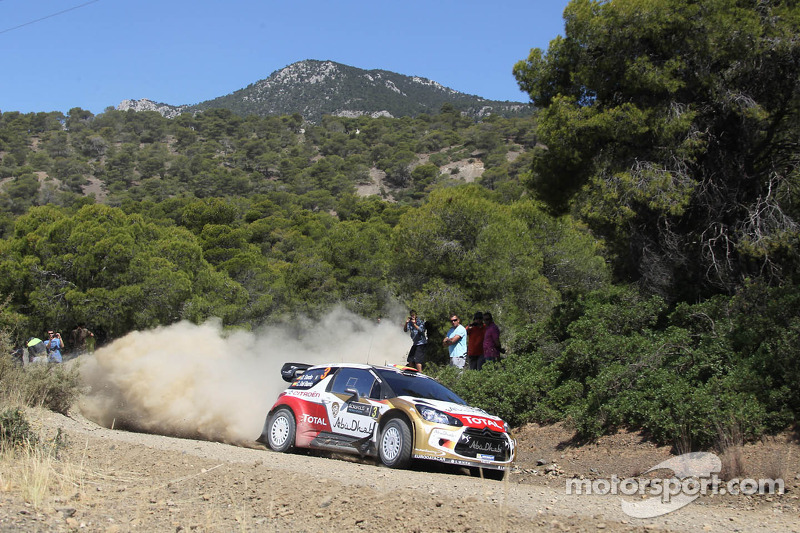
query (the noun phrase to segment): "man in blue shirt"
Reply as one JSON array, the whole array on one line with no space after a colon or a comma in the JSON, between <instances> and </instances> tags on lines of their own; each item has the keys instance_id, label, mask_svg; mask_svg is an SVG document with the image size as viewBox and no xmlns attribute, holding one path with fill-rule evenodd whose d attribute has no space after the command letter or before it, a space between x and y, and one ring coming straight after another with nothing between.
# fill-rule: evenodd
<instances>
[{"instance_id":1,"label":"man in blue shirt","mask_svg":"<svg viewBox=\"0 0 800 533\"><path fill-rule=\"evenodd\" d=\"M48 331L48 339L45 343L49 354L49 361L53 363L61 363L62 359L61 350L65 347L60 333L55 333L52 331Z\"/></svg>"},{"instance_id":2,"label":"man in blue shirt","mask_svg":"<svg viewBox=\"0 0 800 533\"><path fill-rule=\"evenodd\" d=\"M450 319L452 326L447 333L447 335L443 340L443 345L448 346L451 364L461 369L465 367L467 347L467 333L465 327L460 322L460 318L456 315L452 315Z\"/></svg>"}]
</instances>

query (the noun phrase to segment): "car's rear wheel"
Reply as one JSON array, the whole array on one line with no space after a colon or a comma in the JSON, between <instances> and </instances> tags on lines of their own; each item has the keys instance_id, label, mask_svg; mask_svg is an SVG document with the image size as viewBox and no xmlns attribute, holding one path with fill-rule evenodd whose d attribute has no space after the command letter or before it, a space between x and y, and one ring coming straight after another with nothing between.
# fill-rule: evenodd
<instances>
[{"instance_id":1,"label":"car's rear wheel","mask_svg":"<svg viewBox=\"0 0 800 533\"><path fill-rule=\"evenodd\" d=\"M386 423L381 433L378 445L380 459L383 464L391 468L405 468L411 463L412 442L412 435L411 430L407 423L398 418L394 418Z\"/></svg>"},{"instance_id":2,"label":"car's rear wheel","mask_svg":"<svg viewBox=\"0 0 800 533\"><path fill-rule=\"evenodd\" d=\"M293 413L287 408L278 408L269 418L267 425L267 441L270 448L275 451L280 452L285 452L289 451L295 446L296 422Z\"/></svg>"}]
</instances>

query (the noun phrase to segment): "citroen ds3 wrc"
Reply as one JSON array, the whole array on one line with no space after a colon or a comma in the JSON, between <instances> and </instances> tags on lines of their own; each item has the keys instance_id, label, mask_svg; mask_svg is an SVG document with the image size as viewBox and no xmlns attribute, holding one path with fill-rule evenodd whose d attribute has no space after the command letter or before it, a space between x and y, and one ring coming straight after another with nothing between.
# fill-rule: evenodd
<instances>
[{"instance_id":1,"label":"citroen ds3 wrc","mask_svg":"<svg viewBox=\"0 0 800 533\"><path fill-rule=\"evenodd\" d=\"M404 469L415 459L431 460L468 467L488 478L502 479L514 459L515 441L510 437L508 425L501 419L469 405L452 391L435 380L410 368L388 367L349 363L311 366L306 364L286 363L281 370L282 378L291 384L279 397L269 412L258 441L279 452L286 452L296 448L314 448L377 457L385 466Z\"/></svg>"}]
</instances>

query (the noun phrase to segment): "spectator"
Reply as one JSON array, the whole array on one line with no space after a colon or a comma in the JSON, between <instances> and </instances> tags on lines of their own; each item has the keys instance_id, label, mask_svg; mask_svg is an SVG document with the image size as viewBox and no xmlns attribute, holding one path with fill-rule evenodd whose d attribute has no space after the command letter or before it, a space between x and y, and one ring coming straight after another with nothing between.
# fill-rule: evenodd
<instances>
[{"instance_id":1,"label":"spectator","mask_svg":"<svg viewBox=\"0 0 800 533\"><path fill-rule=\"evenodd\" d=\"M73 347L81 353L85 352L87 349L91 338L91 346L93 352L94 342L94 333L87 329L85 325L81 324L76 329L72 331L71 340Z\"/></svg>"},{"instance_id":2,"label":"spectator","mask_svg":"<svg viewBox=\"0 0 800 533\"><path fill-rule=\"evenodd\" d=\"M45 362L47 350L45 343L41 339L32 337L27 341L28 355L28 362L33 363Z\"/></svg>"},{"instance_id":3,"label":"spectator","mask_svg":"<svg viewBox=\"0 0 800 533\"><path fill-rule=\"evenodd\" d=\"M483 318L486 325L483 340L483 357L478 369L480 370L485 362L498 361L502 352L501 344L499 339L500 333L499 327L494 323L492 314L488 311L483 314Z\"/></svg>"},{"instance_id":4,"label":"spectator","mask_svg":"<svg viewBox=\"0 0 800 533\"><path fill-rule=\"evenodd\" d=\"M448 346L450 358L450 363L458 368L463 369L465 365L466 359L467 344L466 340L467 334L466 329L460 323L460 318L454 314L450 319L452 326L448 331L446 336L443 340L443 345Z\"/></svg>"},{"instance_id":5,"label":"spectator","mask_svg":"<svg viewBox=\"0 0 800 533\"><path fill-rule=\"evenodd\" d=\"M62 363L62 356L61 352L64 348L64 343L61 337L61 333L50 330L48 333L48 339L45 343L48 353L48 361L54 363Z\"/></svg>"},{"instance_id":6,"label":"spectator","mask_svg":"<svg viewBox=\"0 0 800 533\"><path fill-rule=\"evenodd\" d=\"M411 334L412 346L409 352L407 360L408 364L421 372L423 364L425 360L425 352L427 344L427 338L425 332L425 321L418 317L415 310L411 310L410 315L405 322L403 330Z\"/></svg>"},{"instance_id":7,"label":"spectator","mask_svg":"<svg viewBox=\"0 0 800 533\"><path fill-rule=\"evenodd\" d=\"M473 370L479 369L483 362L484 349L483 348L484 334L486 327L484 324L484 317L482 312L476 312L473 318L473 322L466 327L467 335L467 361L470 369Z\"/></svg>"}]
</instances>

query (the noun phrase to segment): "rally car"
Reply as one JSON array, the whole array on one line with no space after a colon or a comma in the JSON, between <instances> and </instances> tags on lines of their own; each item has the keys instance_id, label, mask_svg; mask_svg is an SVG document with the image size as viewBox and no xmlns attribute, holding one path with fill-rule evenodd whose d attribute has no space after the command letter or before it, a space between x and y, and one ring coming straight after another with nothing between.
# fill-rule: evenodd
<instances>
[{"instance_id":1,"label":"rally car","mask_svg":"<svg viewBox=\"0 0 800 533\"><path fill-rule=\"evenodd\" d=\"M435 380L410 368L345 363L313 366L305 364L285 363L281 371L282 377L291 384L279 397L269 412L258 441L279 452L286 452L296 448L315 448L378 457L385 466L404 469L415 459L433 460L468 467L488 478L502 479L514 459L515 441L510 437L508 425L501 419L469 405L452 391Z\"/></svg>"}]
</instances>

